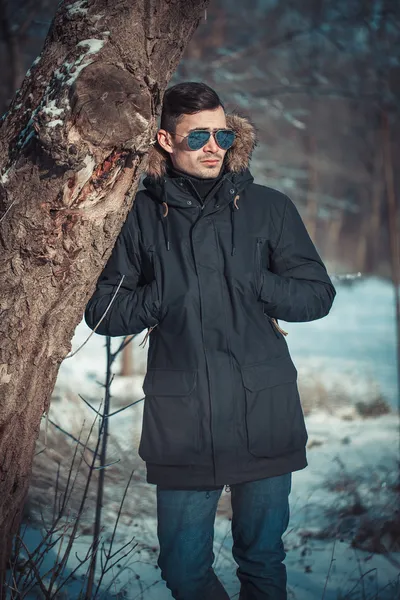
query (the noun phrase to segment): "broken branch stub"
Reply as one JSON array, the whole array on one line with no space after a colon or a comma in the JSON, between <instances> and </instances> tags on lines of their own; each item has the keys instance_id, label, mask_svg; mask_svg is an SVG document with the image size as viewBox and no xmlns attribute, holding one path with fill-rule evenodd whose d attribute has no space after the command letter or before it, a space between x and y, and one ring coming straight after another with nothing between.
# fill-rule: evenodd
<instances>
[{"instance_id":1,"label":"broken branch stub","mask_svg":"<svg viewBox=\"0 0 400 600\"><path fill-rule=\"evenodd\" d=\"M77 128L83 139L103 148L112 148L117 147L145 152L148 147L148 130L152 119L151 106L151 98L149 90L130 73L114 65L95 62L85 68L81 75L71 87L71 95L70 99L73 119Z\"/></svg>"}]
</instances>

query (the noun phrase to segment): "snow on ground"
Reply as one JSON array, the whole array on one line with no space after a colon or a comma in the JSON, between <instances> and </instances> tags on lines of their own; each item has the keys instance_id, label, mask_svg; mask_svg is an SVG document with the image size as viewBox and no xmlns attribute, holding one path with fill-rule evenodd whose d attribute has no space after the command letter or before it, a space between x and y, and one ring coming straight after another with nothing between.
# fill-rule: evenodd
<instances>
[{"instance_id":1,"label":"snow on ground","mask_svg":"<svg viewBox=\"0 0 400 600\"><path fill-rule=\"evenodd\" d=\"M371 382L375 382L393 408L398 406L398 395L396 375L396 334L394 290L392 284L377 278L365 278L345 285L336 283L337 295L328 317L308 323L284 323L283 328L288 332L287 341L295 362L299 368L300 376L312 373L324 376L326 385L332 388L339 382L349 387L352 393L367 395Z\"/></svg>"},{"instance_id":2,"label":"snow on ground","mask_svg":"<svg viewBox=\"0 0 400 600\"><path fill-rule=\"evenodd\" d=\"M338 506L347 500L333 484L349 476L360 482L357 491L368 508L375 504L378 512L384 509L387 491L394 477L398 445L398 415L394 412L376 418L362 419L349 409L346 414L342 411L313 411L306 419L309 433L308 468L293 474L293 484L290 498L291 520L284 538L288 576L288 599L304 600L321 598L325 600L378 598L382 600L400 598L400 583L397 588L387 587L377 596L377 592L399 576L400 552L392 552L388 560L384 555L352 549L348 530L338 529L338 536L319 539L313 535L332 525ZM301 379L322 378L324 385L333 393L340 385L352 400L371 399L379 390L394 409L397 405L394 304L394 293L389 283L375 278L355 282L350 286L338 285L336 299L330 315L325 319L303 324L280 323L288 333L287 341ZM123 524L119 530L118 541L121 545L135 534L138 546L125 569L122 560L113 589L126 589L124 597L129 599L167 600L171 598L156 566L157 553L155 487L149 485L150 506L145 517L138 511L129 525ZM75 402L70 402L66 393L81 394L97 405L102 395L97 382L104 380L105 351L103 338L94 334L79 353L62 363L49 416L67 429L84 414L90 416L90 410L83 405L78 415ZM238 598L239 590L231 548L229 495L224 490L220 503L229 508L220 511L215 523L215 570L232 598ZM142 402L110 420L111 434L130 452L132 464L141 463L137 455L143 406ZM134 340L135 366L140 373L130 378L116 377L113 386L115 409L143 396L141 386L147 351L137 347L144 334ZM80 346L90 333L82 322L78 327L73 342L73 351ZM82 556L91 542L90 537L82 535L77 542L77 556ZM77 598L82 580L80 576L68 589L70 598ZM26 538L31 548L39 533L30 527ZM357 526L358 515L346 520L347 527ZM78 560L72 556L67 569L74 569ZM120 340L113 340L113 348L117 347ZM120 494L126 482L121 480ZM117 597L105 594L104 598Z\"/></svg>"}]
</instances>

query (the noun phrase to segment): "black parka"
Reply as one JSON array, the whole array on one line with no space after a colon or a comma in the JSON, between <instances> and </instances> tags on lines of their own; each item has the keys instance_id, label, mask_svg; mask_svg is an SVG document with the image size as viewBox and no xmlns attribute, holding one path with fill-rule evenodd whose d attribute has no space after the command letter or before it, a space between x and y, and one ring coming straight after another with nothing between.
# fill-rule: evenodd
<instances>
[{"instance_id":1,"label":"black parka","mask_svg":"<svg viewBox=\"0 0 400 600\"><path fill-rule=\"evenodd\" d=\"M139 454L147 464L147 481L166 487L188 489L205 489L278 475L301 469L307 465L305 448L307 436L297 385L297 372L277 320L295 322L316 320L328 314L335 296L335 289L292 201L280 192L255 184L247 166L255 135L249 123L238 117L229 117L229 126L236 130L237 141L226 157L226 173L203 206L188 178L168 178L165 169L166 157L155 148L149 159L151 176L144 181L146 190L139 192L86 310L85 317L89 327L94 328L103 316L97 332L104 335L124 336L152 328L149 338L148 365L143 387L145 395L142 433Z\"/></svg>"}]
</instances>

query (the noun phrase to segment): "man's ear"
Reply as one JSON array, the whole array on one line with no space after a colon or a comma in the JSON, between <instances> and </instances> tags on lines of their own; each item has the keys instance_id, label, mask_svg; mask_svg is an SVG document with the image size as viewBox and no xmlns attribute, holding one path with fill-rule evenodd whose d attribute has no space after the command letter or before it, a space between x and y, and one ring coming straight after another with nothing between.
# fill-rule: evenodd
<instances>
[{"instance_id":1,"label":"man's ear","mask_svg":"<svg viewBox=\"0 0 400 600\"><path fill-rule=\"evenodd\" d=\"M173 153L173 149L171 143L171 138L170 133L163 129L159 129L157 133L157 140L159 144L163 149L169 153Z\"/></svg>"}]
</instances>

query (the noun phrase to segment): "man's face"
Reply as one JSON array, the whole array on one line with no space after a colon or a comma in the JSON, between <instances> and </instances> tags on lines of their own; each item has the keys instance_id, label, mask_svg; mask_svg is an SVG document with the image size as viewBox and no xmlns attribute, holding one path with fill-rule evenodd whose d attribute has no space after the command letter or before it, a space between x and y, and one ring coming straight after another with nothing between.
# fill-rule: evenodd
<instances>
[{"instance_id":1,"label":"man's face","mask_svg":"<svg viewBox=\"0 0 400 600\"><path fill-rule=\"evenodd\" d=\"M182 115L176 127L175 132L170 133L165 130L159 130L157 135L158 141L162 148L169 153L173 166L177 169L191 175L201 178L213 178L218 176L221 170L226 151L221 149L215 142L214 136L210 136L209 140L203 147L198 150L190 150L188 147L186 137L190 132L196 129L201 129L209 131L213 131L226 128L226 118L224 110L221 106L214 110L206 110L190 115Z\"/></svg>"}]
</instances>

